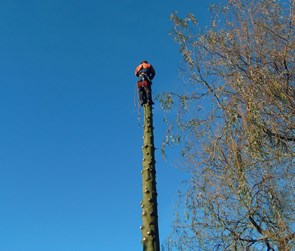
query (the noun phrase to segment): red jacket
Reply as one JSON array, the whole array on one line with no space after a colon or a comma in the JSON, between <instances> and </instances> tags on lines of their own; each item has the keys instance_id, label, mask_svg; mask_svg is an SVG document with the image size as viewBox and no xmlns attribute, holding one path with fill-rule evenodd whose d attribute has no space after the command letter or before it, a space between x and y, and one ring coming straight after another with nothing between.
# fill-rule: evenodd
<instances>
[{"instance_id":1,"label":"red jacket","mask_svg":"<svg viewBox=\"0 0 295 251\"><path fill-rule=\"evenodd\" d=\"M153 79L155 75L155 71L152 65L148 63L144 63L144 62L142 63L136 67L135 74L135 75L139 77L142 74L144 74L148 76L151 81Z\"/></svg>"}]
</instances>

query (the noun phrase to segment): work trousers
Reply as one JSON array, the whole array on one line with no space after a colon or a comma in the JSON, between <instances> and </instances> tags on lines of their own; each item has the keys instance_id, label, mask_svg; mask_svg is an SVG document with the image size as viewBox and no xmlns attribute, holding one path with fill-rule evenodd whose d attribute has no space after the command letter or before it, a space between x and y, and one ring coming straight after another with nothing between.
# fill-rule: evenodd
<instances>
[{"instance_id":1,"label":"work trousers","mask_svg":"<svg viewBox=\"0 0 295 251\"><path fill-rule=\"evenodd\" d=\"M152 100L152 96L151 85L149 84L146 86L142 86L138 87L139 93L139 97L141 104L142 105L147 103L152 104L153 104Z\"/></svg>"}]
</instances>

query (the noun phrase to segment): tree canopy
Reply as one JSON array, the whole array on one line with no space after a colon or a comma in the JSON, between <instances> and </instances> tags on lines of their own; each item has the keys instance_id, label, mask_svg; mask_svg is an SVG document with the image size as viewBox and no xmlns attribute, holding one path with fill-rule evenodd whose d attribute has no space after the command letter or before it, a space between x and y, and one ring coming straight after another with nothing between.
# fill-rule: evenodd
<instances>
[{"instance_id":1,"label":"tree canopy","mask_svg":"<svg viewBox=\"0 0 295 251\"><path fill-rule=\"evenodd\" d=\"M173 36L179 45L184 61L183 69L185 90L181 93L168 93L160 98L165 112L176 111L176 119L169 122L168 134L163 146L177 141L181 142L183 165L192 173L188 188L180 198L180 205L170 246L182 250L295 250L295 169L294 165L295 119L294 50L295 46L294 27L294 1L264 0L229 0L210 6L212 16L210 28L200 27L196 15L190 14L181 18L176 12L170 16L174 26Z\"/></svg>"}]
</instances>

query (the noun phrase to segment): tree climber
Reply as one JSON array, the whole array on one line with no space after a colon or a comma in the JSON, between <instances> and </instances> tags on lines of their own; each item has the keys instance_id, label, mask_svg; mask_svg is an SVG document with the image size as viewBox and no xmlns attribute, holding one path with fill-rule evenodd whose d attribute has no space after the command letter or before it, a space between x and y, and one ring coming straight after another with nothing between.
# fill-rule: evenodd
<instances>
[{"instance_id":1,"label":"tree climber","mask_svg":"<svg viewBox=\"0 0 295 251\"><path fill-rule=\"evenodd\" d=\"M136 67L135 74L138 78L137 84L139 92L139 98L142 106L143 105L147 103L148 103L152 105L154 104L152 100L152 93L151 89L152 81L155 75L155 71L152 65L150 64L146 61L143 61Z\"/></svg>"}]
</instances>

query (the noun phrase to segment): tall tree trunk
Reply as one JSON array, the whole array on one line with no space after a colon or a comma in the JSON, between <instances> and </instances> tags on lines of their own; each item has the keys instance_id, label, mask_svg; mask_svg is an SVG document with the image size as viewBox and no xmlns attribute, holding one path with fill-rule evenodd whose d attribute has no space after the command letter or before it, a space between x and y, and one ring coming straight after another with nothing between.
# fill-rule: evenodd
<instances>
[{"instance_id":1,"label":"tall tree trunk","mask_svg":"<svg viewBox=\"0 0 295 251\"><path fill-rule=\"evenodd\" d=\"M154 152L155 148L154 146L153 123L152 106L149 104L144 104L144 142L142 147L143 157L142 181L143 199L141 203L142 211L142 227L141 225L142 237L143 251L160 251L158 223L157 202L156 177L155 162L155 157Z\"/></svg>"}]
</instances>

